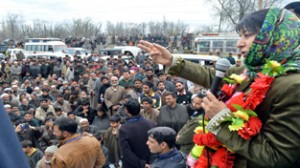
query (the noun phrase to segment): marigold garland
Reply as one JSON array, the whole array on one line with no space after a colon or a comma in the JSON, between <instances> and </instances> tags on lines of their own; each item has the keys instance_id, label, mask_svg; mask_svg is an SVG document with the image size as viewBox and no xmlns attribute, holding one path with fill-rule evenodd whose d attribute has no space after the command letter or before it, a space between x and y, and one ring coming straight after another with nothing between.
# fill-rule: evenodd
<instances>
[{"instance_id":1,"label":"marigold garland","mask_svg":"<svg viewBox=\"0 0 300 168\"><path fill-rule=\"evenodd\" d=\"M243 139L248 140L252 137L257 135L260 131L262 126L262 122L254 111L258 105L262 102L265 97L267 92L270 88L272 83L276 76L284 74L284 69L278 62L274 61L267 60L263 68L262 73L258 73L258 75L250 86L250 91L246 93L242 92L234 92L238 85L242 83L246 76L234 74L224 80L231 84L224 84L221 90L229 99L229 100L225 102L227 106L231 111L234 117L228 118L223 122L230 122L229 127L228 127L230 131L236 131L238 135L242 137ZM226 146L221 144L212 133L199 130L200 126L195 131L196 133L193 140L196 145L194 147L188 157L188 165L194 168L206 168L209 166L208 163L207 153L209 155L211 167L225 168L229 168L233 167L235 158L234 154L231 150L226 148ZM207 124L205 122L204 126ZM202 150L199 152L200 148Z\"/></svg>"}]
</instances>

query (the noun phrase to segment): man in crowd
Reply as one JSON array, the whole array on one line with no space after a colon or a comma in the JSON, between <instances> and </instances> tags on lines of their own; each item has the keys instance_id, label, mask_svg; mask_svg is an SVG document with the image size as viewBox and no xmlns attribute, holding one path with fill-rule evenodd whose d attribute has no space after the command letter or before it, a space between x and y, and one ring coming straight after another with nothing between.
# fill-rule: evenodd
<instances>
[{"instance_id":1,"label":"man in crowd","mask_svg":"<svg viewBox=\"0 0 300 168\"><path fill-rule=\"evenodd\" d=\"M152 99L148 97L144 97L141 101L141 104L143 108L141 111L141 115L145 118L150 120L154 122L155 125L157 125L157 120L159 113L159 111L153 108L153 103Z\"/></svg>"},{"instance_id":2,"label":"man in crowd","mask_svg":"<svg viewBox=\"0 0 300 168\"><path fill-rule=\"evenodd\" d=\"M56 98L56 100L53 104L54 107L59 106L60 106L62 111L68 113L68 112L72 111L72 109L70 105L69 101L65 100L64 99L62 94L58 94Z\"/></svg>"},{"instance_id":3,"label":"man in crowd","mask_svg":"<svg viewBox=\"0 0 300 168\"><path fill-rule=\"evenodd\" d=\"M134 81L133 89L128 92L128 96L129 94L132 98L137 99L139 98L142 93L143 90L142 89L143 83L142 85L142 80L138 78L137 77Z\"/></svg>"},{"instance_id":4,"label":"man in crowd","mask_svg":"<svg viewBox=\"0 0 300 168\"><path fill-rule=\"evenodd\" d=\"M155 109L159 110L161 106L161 97L153 91L153 83L149 82L145 82L144 84L143 82L143 94L140 95L139 101L141 102L141 101L144 97L148 97L152 99L153 101L153 105Z\"/></svg>"},{"instance_id":5,"label":"man in crowd","mask_svg":"<svg viewBox=\"0 0 300 168\"><path fill-rule=\"evenodd\" d=\"M147 131L154 127L154 123L148 120L143 118L140 114L140 105L137 99L131 99L126 103L124 105L126 109L126 112L129 117L124 125L122 125L119 132L121 149L122 149L123 159L122 157L123 168L143 168L150 163L150 152L146 144L148 138Z\"/></svg>"},{"instance_id":6,"label":"man in crowd","mask_svg":"<svg viewBox=\"0 0 300 168\"><path fill-rule=\"evenodd\" d=\"M204 116L204 111L201 105L202 101L203 103L203 98L207 95L200 93L193 97L191 105L186 106L188 110L189 116L190 114L191 119L187 121L185 125L181 128L177 135L176 140L176 144L180 145L180 151L181 151L186 154L187 154L190 152L194 145L193 139L195 132L194 133L195 128L199 126L199 122L202 122L203 114Z\"/></svg>"},{"instance_id":7,"label":"man in crowd","mask_svg":"<svg viewBox=\"0 0 300 168\"><path fill-rule=\"evenodd\" d=\"M35 118L41 122L45 122L44 121L46 117L47 113L51 112L54 113L55 111L54 107L48 103L50 102L47 101L47 99L41 99L40 101L40 105L36 110L35 114Z\"/></svg>"},{"instance_id":8,"label":"man in crowd","mask_svg":"<svg viewBox=\"0 0 300 168\"><path fill-rule=\"evenodd\" d=\"M79 122L80 123L79 126L78 133L82 134L85 133L89 133L93 135L96 135L98 131L98 128L96 126L92 125L91 126L86 118L82 118Z\"/></svg>"},{"instance_id":9,"label":"man in crowd","mask_svg":"<svg viewBox=\"0 0 300 168\"><path fill-rule=\"evenodd\" d=\"M158 126L166 126L172 128L177 132L180 130L189 119L189 116L185 107L185 106L176 103L176 97L175 93L172 93L168 92L165 97L166 103L161 109L158 118Z\"/></svg>"},{"instance_id":10,"label":"man in crowd","mask_svg":"<svg viewBox=\"0 0 300 168\"><path fill-rule=\"evenodd\" d=\"M125 87L126 86L130 86L131 88L134 84L134 80L131 76L129 72L130 71L123 71L123 78L120 80L119 85Z\"/></svg>"},{"instance_id":11,"label":"man in crowd","mask_svg":"<svg viewBox=\"0 0 300 168\"><path fill-rule=\"evenodd\" d=\"M93 124L92 123L95 117L96 111L96 110L91 108L89 104L89 102L87 99L85 102L84 100L78 108L77 106L77 109L73 112L78 116L79 116L83 118L86 118L89 122L89 124Z\"/></svg>"},{"instance_id":12,"label":"man in crowd","mask_svg":"<svg viewBox=\"0 0 300 168\"><path fill-rule=\"evenodd\" d=\"M54 154L58 149L57 146L52 145L52 146L47 147L45 151L45 153L42 159L38 161L35 168L51 168L51 160Z\"/></svg>"},{"instance_id":13,"label":"man in crowd","mask_svg":"<svg viewBox=\"0 0 300 168\"><path fill-rule=\"evenodd\" d=\"M21 142L21 145L23 150L27 157L29 164L31 168L35 168L35 167L37 163L43 156L43 152L37 148L33 148L32 143L30 140L25 140Z\"/></svg>"},{"instance_id":14,"label":"man in crowd","mask_svg":"<svg viewBox=\"0 0 300 168\"><path fill-rule=\"evenodd\" d=\"M21 113L25 113L25 112L30 110L30 109L34 110L35 108L35 106L31 104L29 104L28 98L23 98L21 101L21 106L20 104L19 109Z\"/></svg>"},{"instance_id":15,"label":"man in crowd","mask_svg":"<svg viewBox=\"0 0 300 168\"><path fill-rule=\"evenodd\" d=\"M62 168L73 167L90 167L88 168L97 167L102 167L105 163L105 157L101 149L101 144L97 140L97 139L91 136L81 136L78 134L76 134L78 125L74 120L67 118L62 118L55 121L53 129L54 129L54 134L60 141L59 146L58 144L59 149L55 153L52 159L51 163L52 167Z\"/></svg>"},{"instance_id":16,"label":"man in crowd","mask_svg":"<svg viewBox=\"0 0 300 168\"><path fill-rule=\"evenodd\" d=\"M155 88L152 89L155 90L156 90L156 86L156 85L159 80L158 78L154 77L154 70L151 68L147 68L145 72L146 76L147 77L143 79L143 83L148 82L154 83L153 84L153 86L155 86Z\"/></svg>"},{"instance_id":17,"label":"man in crowd","mask_svg":"<svg viewBox=\"0 0 300 168\"><path fill-rule=\"evenodd\" d=\"M166 74L163 72L159 72L158 75L159 80L163 82L165 86L165 89L170 92L176 92L176 89L174 83L170 81L166 80Z\"/></svg>"},{"instance_id":18,"label":"man in crowd","mask_svg":"<svg viewBox=\"0 0 300 168\"><path fill-rule=\"evenodd\" d=\"M176 81L175 84L177 93L176 91L176 95L177 97L176 101L178 104L187 105L185 104L190 104L191 102L192 93L186 90L185 87L184 83L181 81Z\"/></svg>"},{"instance_id":19,"label":"man in crowd","mask_svg":"<svg viewBox=\"0 0 300 168\"><path fill-rule=\"evenodd\" d=\"M148 131L148 135L149 135L147 143L151 153L158 154L158 155L154 161L151 165L151 166L147 165L146 168L151 168L149 167L157 168L155 167L164 168L186 168L186 159L184 155L179 151L175 148L176 133L172 128L166 127L156 127Z\"/></svg>"},{"instance_id":20,"label":"man in crowd","mask_svg":"<svg viewBox=\"0 0 300 168\"><path fill-rule=\"evenodd\" d=\"M115 115L117 111L120 106L120 102L121 104L123 103L123 99L126 97L127 93L124 87L120 86L118 80L119 79L115 76L113 76L110 81L112 86L107 89L106 90L104 95L104 99L106 106L110 111L110 116L111 116Z\"/></svg>"},{"instance_id":21,"label":"man in crowd","mask_svg":"<svg viewBox=\"0 0 300 168\"><path fill-rule=\"evenodd\" d=\"M165 83L163 81L159 81L157 84L157 91L154 93L157 93L160 97L162 102L162 106L166 104L165 101L165 94L168 92L165 88Z\"/></svg>"}]
</instances>

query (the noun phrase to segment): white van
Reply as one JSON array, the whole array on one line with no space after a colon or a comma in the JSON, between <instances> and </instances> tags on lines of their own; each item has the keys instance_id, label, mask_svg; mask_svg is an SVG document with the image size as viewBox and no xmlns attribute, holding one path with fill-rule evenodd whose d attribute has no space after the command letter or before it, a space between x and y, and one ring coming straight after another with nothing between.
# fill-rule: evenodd
<instances>
[{"instance_id":1,"label":"white van","mask_svg":"<svg viewBox=\"0 0 300 168\"><path fill-rule=\"evenodd\" d=\"M66 54L67 47L65 43L61 41L47 41L45 42L26 42L25 45L24 50L25 48L25 57L27 57L29 55L49 55L51 56L63 58Z\"/></svg>"}]
</instances>

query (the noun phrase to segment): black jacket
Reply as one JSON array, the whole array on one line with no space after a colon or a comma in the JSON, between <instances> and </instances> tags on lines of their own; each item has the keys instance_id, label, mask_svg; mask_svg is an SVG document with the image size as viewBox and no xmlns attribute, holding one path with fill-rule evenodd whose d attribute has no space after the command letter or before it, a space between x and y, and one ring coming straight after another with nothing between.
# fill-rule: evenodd
<instances>
[{"instance_id":1,"label":"black jacket","mask_svg":"<svg viewBox=\"0 0 300 168\"><path fill-rule=\"evenodd\" d=\"M151 156L150 152L146 143L148 139L148 135L147 131L154 127L154 123L151 121L143 118L143 117L140 115L128 118L126 124L122 125L119 131L120 142L122 154L123 156L122 160L123 164L123 168L144 168L147 163L148 165L151 161Z\"/></svg>"}]
</instances>

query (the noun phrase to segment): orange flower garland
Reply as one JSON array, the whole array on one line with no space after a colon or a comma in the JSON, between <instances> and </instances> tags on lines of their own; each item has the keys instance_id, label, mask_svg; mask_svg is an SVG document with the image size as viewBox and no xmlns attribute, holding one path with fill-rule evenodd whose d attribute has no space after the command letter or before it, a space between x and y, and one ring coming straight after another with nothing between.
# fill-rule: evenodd
<instances>
[{"instance_id":1,"label":"orange flower garland","mask_svg":"<svg viewBox=\"0 0 300 168\"><path fill-rule=\"evenodd\" d=\"M257 106L262 102L266 95L266 94L275 78L273 77L283 74L284 70L281 65L276 63L276 62L267 60L267 62L262 72L266 74L258 73L258 75L250 86L250 91L246 93L240 92L235 92L235 90L240 83L241 83L241 79L246 79L241 75L231 75L232 79L224 79L232 84L224 84L221 90L226 96L230 98L226 103L227 106L231 111L234 117L228 118L223 122L230 122L229 129L231 131L237 131L238 135L247 140L256 135L260 132L262 126L262 122L254 111ZM233 167L235 157L233 152L232 152L223 145L216 139L215 135L209 132L197 131L195 135L193 140L196 145L193 149L188 157L188 162L189 166L196 168L208 168L208 160L207 153L209 156L210 166L214 167L223 168L228 168ZM197 151L194 148L196 147L198 148L203 146L200 156ZM274 67L275 64L278 67ZM215 152L210 152L213 150Z\"/></svg>"}]
</instances>

